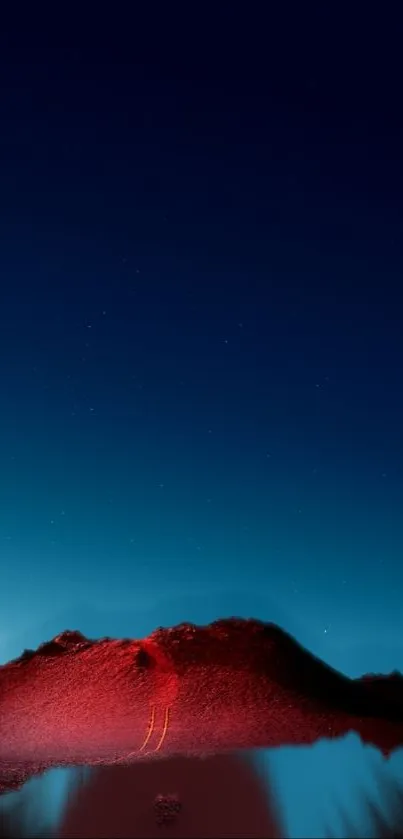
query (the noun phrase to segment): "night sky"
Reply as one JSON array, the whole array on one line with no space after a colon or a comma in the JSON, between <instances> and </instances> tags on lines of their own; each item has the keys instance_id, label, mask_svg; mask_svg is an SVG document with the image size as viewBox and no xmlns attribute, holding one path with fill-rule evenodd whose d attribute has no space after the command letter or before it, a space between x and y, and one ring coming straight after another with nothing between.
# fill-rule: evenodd
<instances>
[{"instance_id":1,"label":"night sky","mask_svg":"<svg viewBox=\"0 0 403 839\"><path fill-rule=\"evenodd\" d=\"M0 565L0 658L1 662L69 627L93 635L142 635L158 625L187 620L202 622L236 613L276 621L327 662L352 676L403 668L403 445L403 122L400 91L402 26L397 12L381 19L324 4L251 20L220 3L213 22L191 17L153 21L66 21L28 22L0 38ZM291 836L321 835L327 824L339 835L338 806L359 823L361 790L377 795L370 771L381 759L352 737L342 743L268 754ZM395 756L388 768L403 779L403 755ZM52 772L55 800L60 776Z\"/></svg>"}]
</instances>

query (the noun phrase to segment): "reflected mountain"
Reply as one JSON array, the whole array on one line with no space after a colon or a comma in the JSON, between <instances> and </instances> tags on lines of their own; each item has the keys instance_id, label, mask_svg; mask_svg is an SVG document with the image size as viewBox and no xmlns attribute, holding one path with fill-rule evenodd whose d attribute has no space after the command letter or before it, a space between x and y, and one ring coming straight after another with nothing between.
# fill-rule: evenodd
<instances>
[{"instance_id":1,"label":"reflected mountain","mask_svg":"<svg viewBox=\"0 0 403 839\"><path fill-rule=\"evenodd\" d=\"M105 837L112 839L160 837L165 834L172 838L181 837L229 838L256 837L278 839L284 835L277 807L267 790L267 781L259 772L251 756L231 754L201 758L177 758L127 767L107 767L94 771L89 781L78 789L70 802L57 835L59 839L77 839L84 836L94 839Z\"/></svg>"}]
</instances>

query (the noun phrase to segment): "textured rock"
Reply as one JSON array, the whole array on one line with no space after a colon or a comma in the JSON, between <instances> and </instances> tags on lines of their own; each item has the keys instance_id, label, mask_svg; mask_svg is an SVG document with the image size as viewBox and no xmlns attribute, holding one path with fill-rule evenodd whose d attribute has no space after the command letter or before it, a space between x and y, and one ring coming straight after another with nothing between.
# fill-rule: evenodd
<instances>
[{"instance_id":1,"label":"textured rock","mask_svg":"<svg viewBox=\"0 0 403 839\"><path fill-rule=\"evenodd\" d=\"M202 627L188 624L157 630L143 640L87 639L77 631L68 631L0 668L0 785L4 791L19 786L28 776L51 766L127 763L175 755L199 755L240 749L312 743L323 737L336 738L352 730L387 754L403 743L403 678L399 675L350 680L319 661L276 625L233 618Z\"/></svg>"}]
</instances>

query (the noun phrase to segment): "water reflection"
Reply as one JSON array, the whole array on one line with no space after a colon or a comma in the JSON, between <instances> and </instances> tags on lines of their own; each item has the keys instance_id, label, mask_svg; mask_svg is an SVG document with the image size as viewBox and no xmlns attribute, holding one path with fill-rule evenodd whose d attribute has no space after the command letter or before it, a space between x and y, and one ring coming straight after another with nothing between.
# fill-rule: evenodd
<instances>
[{"instance_id":1,"label":"water reflection","mask_svg":"<svg viewBox=\"0 0 403 839\"><path fill-rule=\"evenodd\" d=\"M320 743L313 748L275 750L249 757L248 771L256 773L258 788L266 791L270 822L277 835L290 836L308 835L322 837L326 830L334 835L344 836L346 818L364 835L371 835L372 816L363 805L363 797L379 806L385 806L377 779L380 771L384 772L386 765L381 757L372 750L363 748L358 739L352 736L337 743ZM113 636L144 636L158 625L171 625L187 619L196 623L206 623L219 616L235 614L273 620L286 628L312 649L309 625L291 615L279 597L274 603L266 593L259 596L252 592L226 590L210 593L207 601L202 595L180 595L140 605L140 597L133 609L106 611L88 603L83 603L8 641L2 652L2 661L20 654L24 647L34 647L66 628L79 629L88 637ZM86 774L92 779L86 793L83 775L75 770L56 770L29 783L24 790L10 797L7 809L27 814L43 836L44 831L56 832L63 819L66 805L69 820L73 815L69 808L73 801L77 815L78 800L94 794L94 784L110 784L113 795L118 794L114 786L116 777L109 769L102 769L98 775ZM395 776L403 779L401 753L393 757L388 766ZM121 769L120 781L125 789L135 789L128 779L135 768ZM136 774L136 784L151 784L150 778L144 779ZM176 769L180 777L180 761ZM79 797L75 799L76 783ZM168 786L165 792L175 792ZM160 792L156 783L156 796Z\"/></svg>"}]
</instances>

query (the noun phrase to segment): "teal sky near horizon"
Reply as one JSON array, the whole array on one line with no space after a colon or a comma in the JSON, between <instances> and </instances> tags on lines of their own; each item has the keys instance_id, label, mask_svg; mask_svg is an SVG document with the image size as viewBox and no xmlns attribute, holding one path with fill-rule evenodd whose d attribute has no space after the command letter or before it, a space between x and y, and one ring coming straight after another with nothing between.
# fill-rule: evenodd
<instances>
[{"instance_id":1,"label":"teal sky near horizon","mask_svg":"<svg viewBox=\"0 0 403 839\"><path fill-rule=\"evenodd\" d=\"M390 79L378 88L380 71L360 41L361 62L354 62L362 22L357 20L357 39L339 67L339 38L328 35L319 70L292 50L285 67L281 49L273 60L278 73L224 74L213 64L203 71L190 62L186 79L156 64L140 66L120 41L105 52L89 41L76 48L9 46L0 53L1 180L0 317L0 566L0 663L68 627L91 635L144 635L155 627L190 620L201 623L233 614L276 621L326 662L352 676L403 668L403 529L403 420L402 167L403 129L396 111L396 91ZM258 756L270 766L291 836L321 836L330 825L343 836L339 807L368 832L360 792L378 796L372 768L381 764L403 781L403 754L396 754L387 765L352 737L340 743ZM52 773L42 781L48 791L48 814L55 817L63 797L64 773ZM393 60L393 49L380 46L383 74Z\"/></svg>"}]
</instances>

